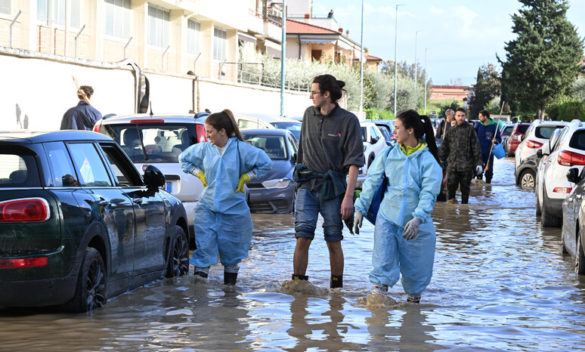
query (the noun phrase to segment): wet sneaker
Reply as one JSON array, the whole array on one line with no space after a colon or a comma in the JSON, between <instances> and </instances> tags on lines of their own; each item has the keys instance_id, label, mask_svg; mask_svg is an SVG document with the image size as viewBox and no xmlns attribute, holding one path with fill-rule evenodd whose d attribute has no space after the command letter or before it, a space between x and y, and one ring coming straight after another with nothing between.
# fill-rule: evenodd
<instances>
[{"instance_id":1,"label":"wet sneaker","mask_svg":"<svg viewBox=\"0 0 585 352\"><path fill-rule=\"evenodd\" d=\"M419 304L420 302L421 296L419 295L414 295L408 294L407 298L407 302Z\"/></svg>"},{"instance_id":2,"label":"wet sneaker","mask_svg":"<svg viewBox=\"0 0 585 352\"><path fill-rule=\"evenodd\" d=\"M379 294L386 295L388 292L388 286L386 285L380 285L374 284L372 287L371 293L374 294Z\"/></svg>"}]
</instances>

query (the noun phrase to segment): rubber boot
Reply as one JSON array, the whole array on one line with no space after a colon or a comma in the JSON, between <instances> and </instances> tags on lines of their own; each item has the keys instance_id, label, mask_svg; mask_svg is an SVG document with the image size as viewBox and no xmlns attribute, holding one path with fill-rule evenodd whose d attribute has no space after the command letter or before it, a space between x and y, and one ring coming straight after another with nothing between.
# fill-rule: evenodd
<instances>
[{"instance_id":1,"label":"rubber boot","mask_svg":"<svg viewBox=\"0 0 585 352\"><path fill-rule=\"evenodd\" d=\"M207 279L208 277L208 273L201 271L195 271L194 274L196 277L204 278L202 279Z\"/></svg>"},{"instance_id":2,"label":"rubber boot","mask_svg":"<svg viewBox=\"0 0 585 352\"><path fill-rule=\"evenodd\" d=\"M343 276L341 275L331 275L330 288L339 288L343 287Z\"/></svg>"},{"instance_id":3,"label":"rubber boot","mask_svg":"<svg viewBox=\"0 0 585 352\"><path fill-rule=\"evenodd\" d=\"M292 280L299 280L308 281L308 279L309 277L305 275L301 275L293 274L292 276Z\"/></svg>"},{"instance_id":4,"label":"rubber boot","mask_svg":"<svg viewBox=\"0 0 585 352\"><path fill-rule=\"evenodd\" d=\"M461 204L468 204L469 194L462 194L461 199Z\"/></svg>"},{"instance_id":5,"label":"rubber boot","mask_svg":"<svg viewBox=\"0 0 585 352\"><path fill-rule=\"evenodd\" d=\"M224 272L224 284L227 285L232 285L232 286L236 284L237 277L238 273Z\"/></svg>"}]
</instances>

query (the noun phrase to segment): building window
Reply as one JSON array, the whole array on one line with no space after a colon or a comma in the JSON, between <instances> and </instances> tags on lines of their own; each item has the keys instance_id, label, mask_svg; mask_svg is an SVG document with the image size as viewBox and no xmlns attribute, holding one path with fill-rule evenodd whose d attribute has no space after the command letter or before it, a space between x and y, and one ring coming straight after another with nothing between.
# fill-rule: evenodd
<instances>
[{"instance_id":1,"label":"building window","mask_svg":"<svg viewBox=\"0 0 585 352\"><path fill-rule=\"evenodd\" d=\"M169 45L170 23L170 11L161 8L155 7L148 3L148 44L151 45L160 47L165 48Z\"/></svg>"},{"instance_id":2,"label":"building window","mask_svg":"<svg viewBox=\"0 0 585 352\"><path fill-rule=\"evenodd\" d=\"M52 18L53 24L60 26L65 26L65 0L52 0ZM69 0L70 12L68 25L74 28L81 28L81 0ZM37 19L42 22L48 22L49 0L37 0Z\"/></svg>"},{"instance_id":3,"label":"building window","mask_svg":"<svg viewBox=\"0 0 585 352\"><path fill-rule=\"evenodd\" d=\"M0 13L11 15L11 0L0 0Z\"/></svg>"},{"instance_id":4,"label":"building window","mask_svg":"<svg viewBox=\"0 0 585 352\"><path fill-rule=\"evenodd\" d=\"M227 34L225 30L217 29L219 28L214 28L214 32L213 45L214 46L213 51L214 59L220 61L225 61L226 59Z\"/></svg>"},{"instance_id":5,"label":"building window","mask_svg":"<svg viewBox=\"0 0 585 352\"><path fill-rule=\"evenodd\" d=\"M196 21L192 20L188 20L187 35L187 53L197 55L200 51L199 47L200 41L200 23Z\"/></svg>"},{"instance_id":6,"label":"building window","mask_svg":"<svg viewBox=\"0 0 585 352\"><path fill-rule=\"evenodd\" d=\"M108 35L125 39L131 37L131 0L105 0L104 8L105 18L105 34Z\"/></svg>"}]
</instances>

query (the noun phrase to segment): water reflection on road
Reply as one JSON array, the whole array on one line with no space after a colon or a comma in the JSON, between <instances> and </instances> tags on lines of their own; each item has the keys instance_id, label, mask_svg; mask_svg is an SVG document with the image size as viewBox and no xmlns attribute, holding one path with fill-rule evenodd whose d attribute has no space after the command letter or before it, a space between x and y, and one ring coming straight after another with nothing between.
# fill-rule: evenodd
<instances>
[{"instance_id":1,"label":"water reflection on road","mask_svg":"<svg viewBox=\"0 0 585 352\"><path fill-rule=\"evenodd\" d=\"M585 347L585 280L574 273L571 258L562 258L559 239L560 229L542 229L535 216L533 193L519 190L513 183L513 160L496 161L494 183L490 185L474 185L469 205L437 204L434 215L438 237L434 276L420 306L404 303L405 297L399 284L390 290L400 304L390 309L372 309L359 304L358 299L366 295L370 287L367 277L370 269L373 226L365 224L359 237L347 234L343 243L346 264L343 290L321 295L285 294L281 289L282 281L290 279L294 246L294 227L292 215L254 215L255 233L249 258L243 262L237 287L230 289L223 286L222 267L213 267L207 283L195 282L192 276L157 282L111 300L106 307L87 315L11 313L0 312L0 350L53 350L68 351L91 350L133 351L140 350L332 350L402 351L463 350L501 351L576 350ZM326 288L329 283L329 261L327 249L320 232L311 248L308 274L315 285Z\"/></svg>"}]
</instances>

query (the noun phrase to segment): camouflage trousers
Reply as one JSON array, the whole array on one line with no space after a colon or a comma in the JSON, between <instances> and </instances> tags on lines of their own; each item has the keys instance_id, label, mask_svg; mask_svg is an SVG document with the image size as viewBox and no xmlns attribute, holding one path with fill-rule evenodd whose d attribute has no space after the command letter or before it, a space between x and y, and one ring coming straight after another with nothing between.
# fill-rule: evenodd
<instances>
[{"instance_id":1,"label":"camouflage trousers","mask_svg":"<svg viewBox=\"0 0 585 352\"><path fill-rule=\"evenodd\" d=\"M459 171L449 170L447 175L447 179L448 199L454 199L458 186L461 191L461 204L467 204L468 202L471 181L474 175L474 170L463 171Z\"/></svg>"}]
</instances>

